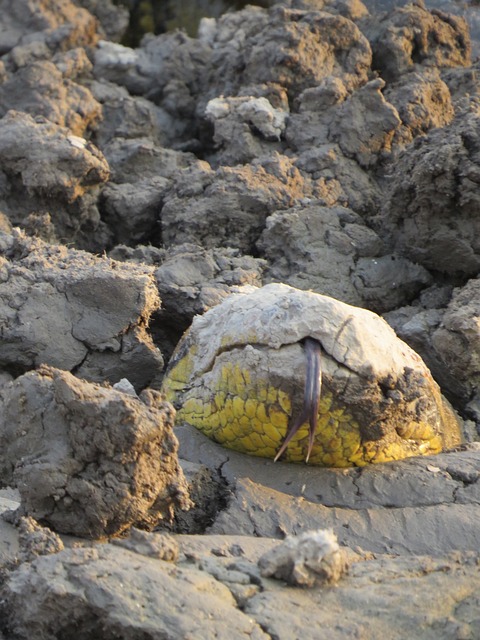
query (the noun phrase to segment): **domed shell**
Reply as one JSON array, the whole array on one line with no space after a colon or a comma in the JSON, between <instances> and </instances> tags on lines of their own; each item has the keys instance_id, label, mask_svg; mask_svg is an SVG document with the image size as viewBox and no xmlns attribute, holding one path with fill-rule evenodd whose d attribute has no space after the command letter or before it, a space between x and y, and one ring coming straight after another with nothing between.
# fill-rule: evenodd
<instances>
[{"instance_id":1,"label":"domed shell","mask_svg":"<svg viewBox=\"0 0 480 640\"><path fill-rule=\"evenodd\" d=\"M196 317L172 356L164 381L163 389L167 397L177 408L177 421L189 423L224 446L249 454L271 458L275 457L293 420L301 413L307 373L304 340L311 337L320 344L322 380L315 437L309 463L324 466L348 467L395 460L415 455L432 454L459 443L462 438L460 421L441 393L430 372L418 354L402 341L382 318L367 310L351 306L329 297L279 284L272 284L244 294L234 294L202 316ZM308 448L308 424L300 428L287 447L282 459L293 462L304 462Z\"/></svg>"}]
</instances>

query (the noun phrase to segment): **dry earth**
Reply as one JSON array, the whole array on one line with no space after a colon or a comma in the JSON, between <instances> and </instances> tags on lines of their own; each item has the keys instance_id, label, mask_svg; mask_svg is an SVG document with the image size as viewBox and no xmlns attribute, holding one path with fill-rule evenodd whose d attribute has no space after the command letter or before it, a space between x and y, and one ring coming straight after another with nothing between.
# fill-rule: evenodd
<instances>
[{"instance_id":1,"label":"dry earth","mask_svg":"<svg viewBox=\"0 0 480 640\"><path fill-rule=\"evenodd\" d=\"M479 639L480 635L480 376L480 214L480 98L477 61L473 60L466 20L416 3L372 15L359 0L291 0L264 10L253 6L202 22L196 39L179 32L146 36L137 49L119 45L127 15L110 3L91 0L0 0L0 477L0 640L251 638ZM359 468L335 469L269 461L222 448L186 423L174 425L174 408L158 392L172 352L192 320L232 296L273 282L313 291L380 314L424 361L463 425L466 443L452 451ZM341 545L314 559L300 546L300 533L331 528ZM278 544L291 533L298 542L293 559ZM368 349L360 331L350 338ZM281 557L286 565L264 571Z\"/></svg>"}]
</instances>

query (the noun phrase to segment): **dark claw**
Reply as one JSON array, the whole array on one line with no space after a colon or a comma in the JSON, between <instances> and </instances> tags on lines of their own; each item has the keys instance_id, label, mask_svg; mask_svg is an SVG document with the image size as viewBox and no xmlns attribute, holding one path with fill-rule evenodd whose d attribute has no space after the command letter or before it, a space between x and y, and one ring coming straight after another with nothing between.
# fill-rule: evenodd
<instances>
[{"instance_id":1,"label":"dark claw","mask_svg":"<svg viewBox=\"0 0 480 640\"><path fill-rule=\"evenodd\" d=\"M305 386L303 403L300 415L293 421L281 446L274 459L275 463L286 449L291 440L305 422L309 421L309 440L307 454L305 462L308 462L313 446L318 422L318 413L321 388L321 347L318 341L312 338L308 337L304 341L307 361Z\"/></svg>"}]
</instances>

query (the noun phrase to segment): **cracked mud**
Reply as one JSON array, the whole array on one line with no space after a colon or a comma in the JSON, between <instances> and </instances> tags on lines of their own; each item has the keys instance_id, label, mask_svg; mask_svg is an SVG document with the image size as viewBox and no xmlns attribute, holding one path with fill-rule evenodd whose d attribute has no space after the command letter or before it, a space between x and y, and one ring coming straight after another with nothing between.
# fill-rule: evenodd
<instances>
[{"instance_id":1,"label":"cracked mud","mask_svg":"<svg viewBox=\"0 0 480 640\"><path fill-rule=\"evenodd\" d=\"M94 0L0 1L0 512L0 640L187 638L315 639L356 637L431 640L479 638L480 425L479 150L478 20L475 7L426 8L421 2L382 10L358 0L290 0L264 8L251 6L202 21L196 36L177 31L147 36L134 48L120 43L129 18L126 8ZM322 453L324 468L246 455L213 442L181 417L218 367L241 357L285 388L294 380L293 408L302 401L305 364L299 342L310 335L322 343L325 389L348 404L362 435L362 459L344 449L357 467L331 469L338 447ZM414 442L402 422L414 414L443 425L451 438L424 455L377 464L364 455L366 442L401 432ZM177 416L160 391L180 352L196 364ZM285 306L259 317L266 300L277 288L331 301L324 314L298 304L289 324ZM334 588L321 580L324 535L342 551ZM314 546L285 553L283 539L305 540ZM354 306L358 323L341 317L345 304ZM254 340L245 307L258 314ZM408 372L398 365L402 357L416 360ZM262 575L262 563L271 563L271 576Z\"/></svg>"}]
</instances>

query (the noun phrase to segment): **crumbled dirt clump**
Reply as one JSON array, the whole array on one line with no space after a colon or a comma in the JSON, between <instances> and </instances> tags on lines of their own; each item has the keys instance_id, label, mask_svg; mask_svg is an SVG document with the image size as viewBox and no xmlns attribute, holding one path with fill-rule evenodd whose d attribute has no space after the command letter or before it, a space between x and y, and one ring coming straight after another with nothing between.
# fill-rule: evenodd
<instances>
[{"instance_id":1,"label":"crumbled dirt clump","mask_svg":"<svg viewBox=\"0 0 480 640\"><path fill-rule=\"evenodd\" d=\"M175 507L189 507L186 483L177 458L178 442L173 433L174 411L170 405L163 402L159 392L144 390L139 399L113 389L85 382L66 372L43 366L39 371L27 373L3 388L0 400L1 481L4 485L15 484L20 491L23 511L60 532L84 537L99 538L120 533L132 525L152 527L164 518L171 518Z\"/></svg>"}]
</instances>

